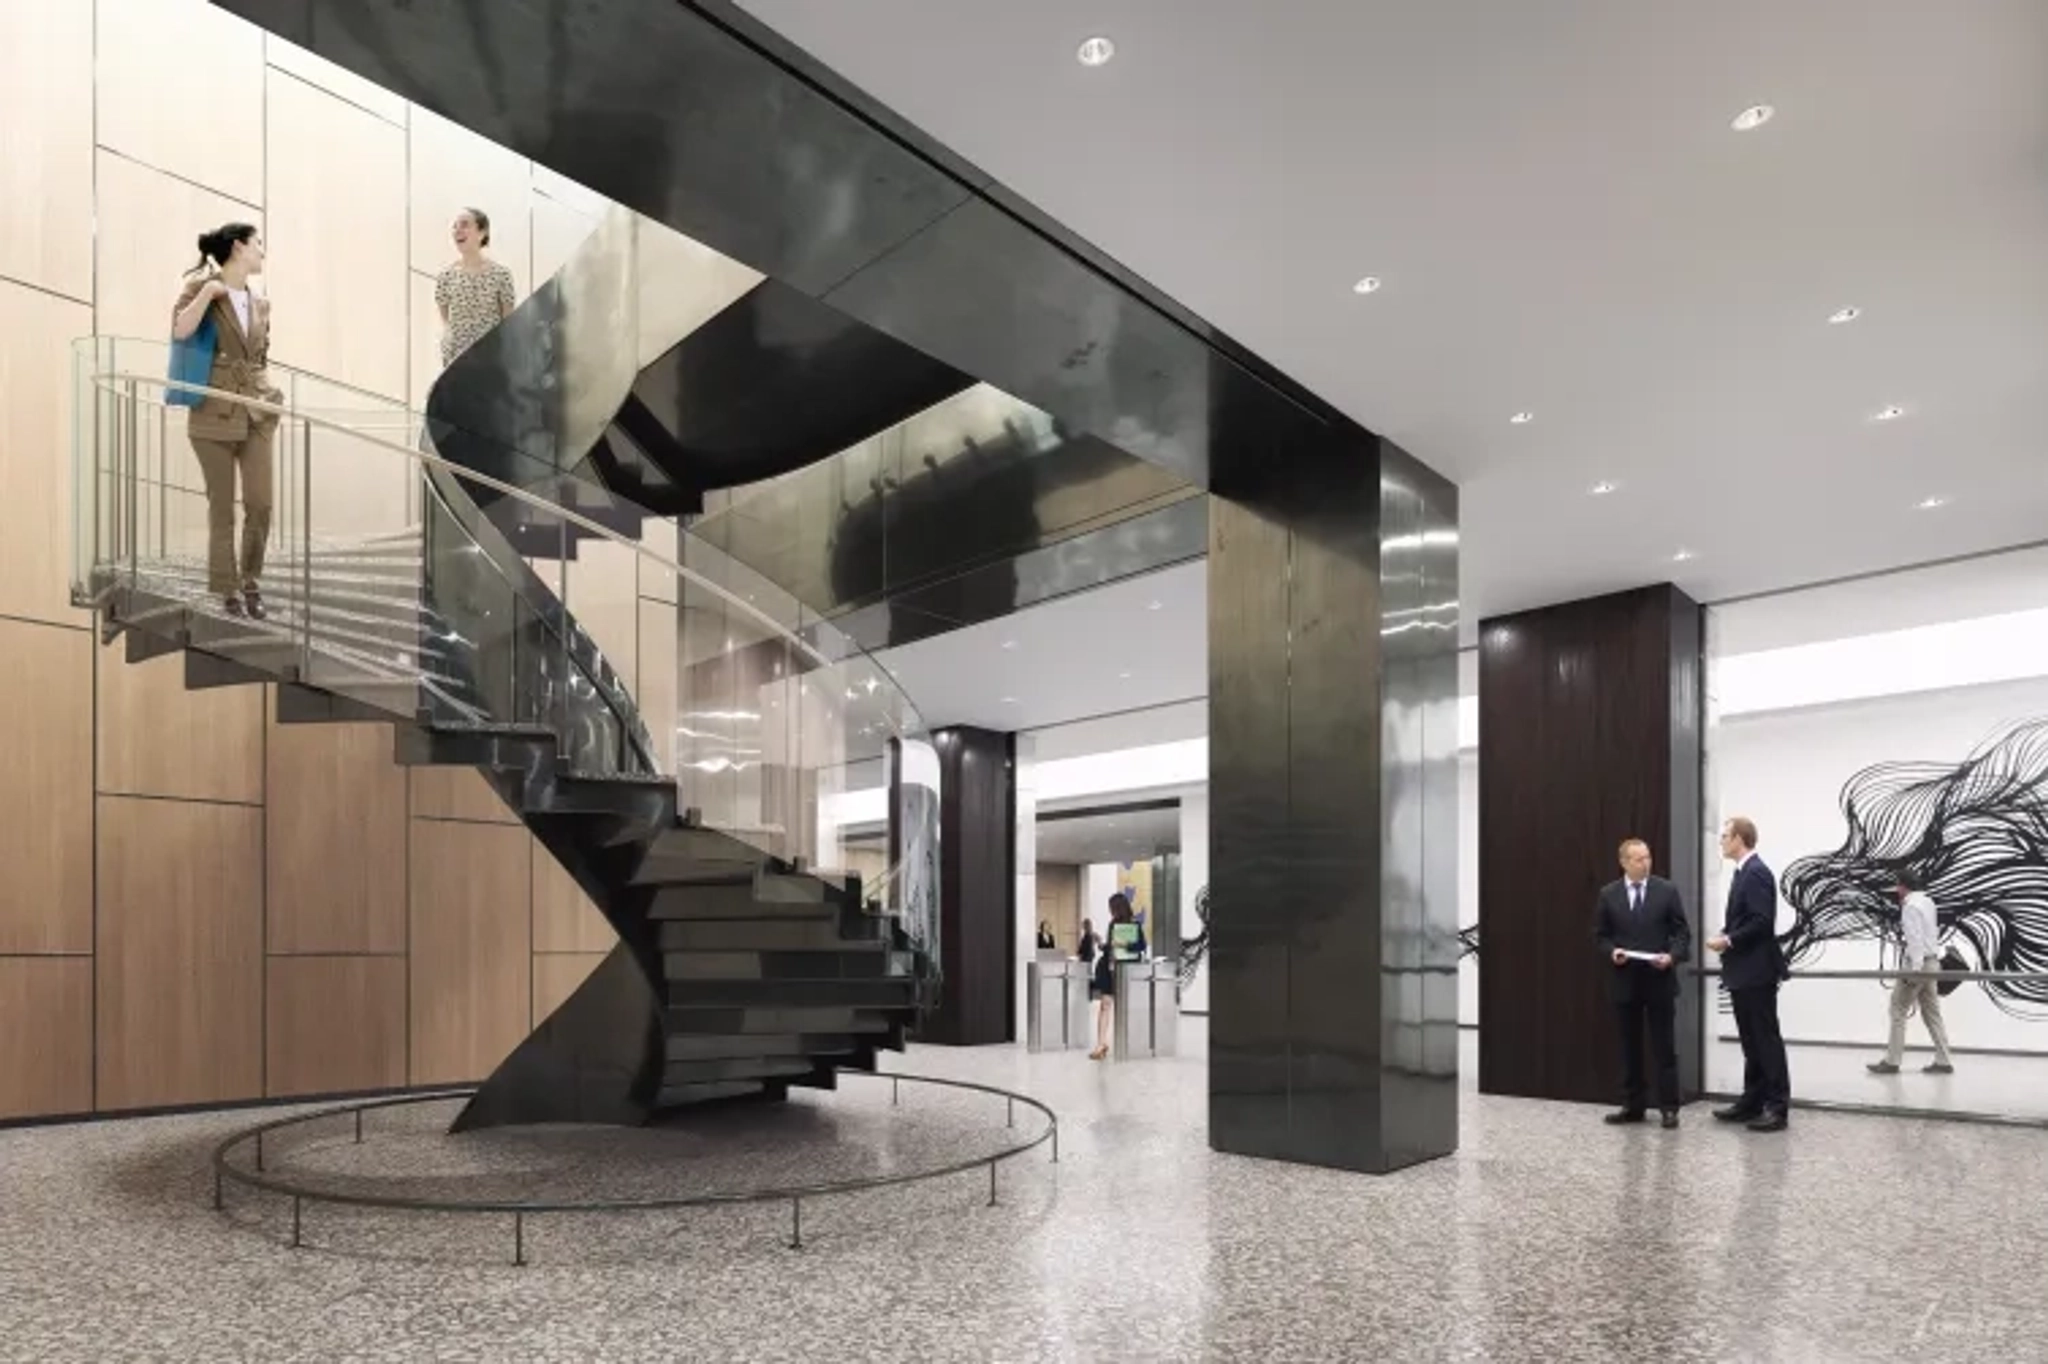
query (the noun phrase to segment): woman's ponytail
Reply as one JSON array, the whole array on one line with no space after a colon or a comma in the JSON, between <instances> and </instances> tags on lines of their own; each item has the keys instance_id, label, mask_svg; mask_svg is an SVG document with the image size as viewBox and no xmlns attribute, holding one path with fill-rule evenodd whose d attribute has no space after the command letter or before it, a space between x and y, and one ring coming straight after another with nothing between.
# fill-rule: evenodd
<instances>
[{"instance_id":1,"label":"woman's ponytail","mask_svg":"<svg viewBox=\"0 0 2048 1364\"><path fill-rule=\"evenodd\" d=\"M253 224L235 222L226 224L210 232L201 233L196 240L200 256L193 270L194 273L204 272L210 264L216 267L225 265L231 256L236 245L254 239L257 230Z\"/></svg>"}]
</instances>

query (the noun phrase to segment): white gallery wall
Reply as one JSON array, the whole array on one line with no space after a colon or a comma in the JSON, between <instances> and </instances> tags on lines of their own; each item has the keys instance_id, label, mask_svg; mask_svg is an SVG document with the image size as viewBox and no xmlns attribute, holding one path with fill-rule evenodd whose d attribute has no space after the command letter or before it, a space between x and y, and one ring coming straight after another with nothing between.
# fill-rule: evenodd
<instances>
[{"instance_id":1,"label":"white gallery wall","mask_svg":"<svg viewBox=\"0 0 2048 1364\"><path fill-rule=\"evenodd\" d=\"M1839 803L1842 787L1855 773L1873 764L1907 761L1952 766L2012 721L2048 717L2048 676L1723 718L1714 741L1720 814L1746 813L1759 824L1761 856L1781 877L1797 858L1841 848L1848 829ZM1888 987L1877 981L1793 980L1781 992L1781 1022L1788 1041L1883 1041ZM1943 1002L1953 1045L2048 1052L2048 1019L2021 1019L2000 1010L1980 984L1965 984ZM1878 944L1867 942L1830 943L1798 964L1800 968L1873 969L1894 964L1895 952L1881 961ZM1719 926L1726 885L1725 874L1711 881L1706 921L1710 929ZM1792 923L1792 907L1780 899L1780 932ZM1723 1014L1717 1031L1733 1036L1732 1020ZM1925 1041L1916 1021L1909 1030L1909 1041Z\"/></svg>"}]
</instances>

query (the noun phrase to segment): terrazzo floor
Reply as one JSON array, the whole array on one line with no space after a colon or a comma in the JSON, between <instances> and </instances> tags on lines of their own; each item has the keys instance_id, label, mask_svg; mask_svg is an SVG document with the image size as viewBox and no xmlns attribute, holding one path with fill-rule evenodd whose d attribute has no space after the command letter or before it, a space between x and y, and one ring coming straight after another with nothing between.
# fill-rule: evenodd
<instances>
[{"instance_id":1,"label":"terrazzo floor","mask_svg":"<svg viewBox=\"0 0 2048 1364\"><path fill-rule=\"evenodd\" d=\"M1371 1178L1211 1154L1206 1144L1201 1024L1190 1021L1181 1058L1118 1065L1010 1048L913 1051L901 1068L1018 1087L1062 1114L1060 1164L1042 1149L1004 1167L993 1209L985 1169L932 1184L806 1204L803 1251L788 1250L788 1205L540 1220L528 1228L529 1267L512 1268L509 1222L307 1209L302 1250L289 1249L289 1203L231 1192L226 1216L211 1210L207 1153L247 1112L0 1131L0 1360L719 1360L1916 1360L2044 1357L2048 1304L2039 1290L2048 1232L2032 1201L2048 1176L2048 1133L1810 1112L1776 1138L1723 1129L1693 1106L1680 1132L1605 1128L1586 1107L1463 1095L1459 1153L1393 1177ZM789 1164L769 1136L820 1143L804 1168L897 1168L962 1142L1006 1141L1002 1102L903 1087L904 1124L888 1125L888 1085L860 1081L750 1132L718 1177L744 1180ZM397 1119L357 1149L341 1130L292 1156L340 1179L389 1158L419 1181L554 1177L572 1141L505 1142L481 1157L438 1147L420 1116L414 1131ZM823 1155L840 1137L861 1141L866 1154Z\"/></svg>"}]
</instances>

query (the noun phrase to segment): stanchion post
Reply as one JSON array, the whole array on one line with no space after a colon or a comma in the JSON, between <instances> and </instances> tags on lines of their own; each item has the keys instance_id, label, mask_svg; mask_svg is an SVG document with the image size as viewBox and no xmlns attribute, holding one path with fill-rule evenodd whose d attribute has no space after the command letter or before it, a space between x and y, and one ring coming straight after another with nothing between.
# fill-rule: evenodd
<instances>
[{"instance_id":1,"label":"stanchion post","mask_svg":"<svg viewBox=\"0 0 2048 1364\"><path fill-rule=\"evenodd\" d=\"M792 1197L792 1239L788 1248L795 1250L802 1250L801 1219L801 1199Z\"/></svg>"},{"instance_id":2,"label":"stanchion post","mask_svg":"<svg viewBox=\"0 0 2048 1364\"><path fill-rule=\"evenodd\" d=\"M513 1263L515 1267L524 1267L527 1262L524 1252L523 1235L523 1213L514 1211L514 1229L515 1251Z\"/></svg>"},{"instance_id":3,"label":"stanchion post","mask_svg":"<svg viewBox=\"0 0 2048 1364\"><path fill-rule=\"evenodd\" d=\"M255 1167L258 1172L263 1172L265 1168L264 1151L264 1135L263 1131L257 1131L255 1138Z\"/></svg>"},{"instance_id":4,"label":"stanchion post","mask_svg":"<svg viewBox=\"0 0 2048 1364\"><path fill-rule=\"evenodd\" d=\"M292 1202L293 1216L291 1246L296 1249L301 1246L302 1209L302 1200L300 1196L294 1195Z\"/></svg>"},{"instance_id":5,"label":"stanchion post","mask_svg":"<svg viewBox=\"0 0 2048 1364\"><path fill-rule=\"evenodd\" d=\"M997 1205L997 1162L992 1159L989 1163L990 1186L989 1201L989 1206L993 1207Z\"/></svg>"},{"instance_id":6,"label":"stanchion post","mask_svg":"<svg viewBox=\"0 0 2048 1364\"><path fill-rule=\"evenodd\" d=\"M1007 1099L1007 1107L1006 1126L1013 1129L1015 1125L1015 1102L1014 1098Z\"/></svg>"},{"instance_id":7,"label":"stanchion post","mask_svg":"<svg viewBox=\"0 0 2048 1364\"><path fill-rule=\"evenodd\" d=\"M363 1140L363 1111L361 1107L357 1107L354 1111L354 1144L361 1144Z\"/></svg>"},{"instance_id":8,"label":"stanchion post","mask_svg":"<svg viewBox=\"0 0 2048 1364\"><path fill-rule=\"evenodd\" d=\"M215 1211L224 1211L224 1178L221 1168L217 1162L214 1173L215 1173L213 1204Z\"/></svg>"},{"instance_id":9,"label":"stanchion post","mask_svg":"<svg viewBox=\"0 0 2048 1364\"><path fill-rule=\"evenodd\" d=\"M897 1106L900 1102L900 1080L896 1078L892 1077L892 1106Z\"/></svg>"}]
</instances>

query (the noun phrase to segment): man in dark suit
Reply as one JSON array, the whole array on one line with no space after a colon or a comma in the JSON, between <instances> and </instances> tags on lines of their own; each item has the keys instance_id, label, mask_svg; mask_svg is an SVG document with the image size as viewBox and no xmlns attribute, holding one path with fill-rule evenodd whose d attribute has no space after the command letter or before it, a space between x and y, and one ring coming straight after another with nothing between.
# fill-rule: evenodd
<instances>
[{"instance_id":1,"label":"man in dark suit","mask_svg":"<svg viewBox=\"0 0 2048 1364\"><path fill-rule=\"evenodd\" d=\"M1680 1089L1675 1036L1675 1010L1679 984L1674 965L1690 958L1691 935L1680 893L1671 882L1651 874L1652 854L1644 840L1632 838L1621 843L1619 857L1623 876L1602 889L1596 907L1596 938L1612 966L1612 992L1621 1039L1623 1063L1623 1106L1604 1120L1612 1124L1632 1124L1645 1120L1645 1088L1640 1041L1647 1021L1663 1128L1679 1126Z\"/></svg>"},{"instance_id":2,"label":"man in dark suit","mask_svg":"<svg viewBox=\"0 0 2048 1364\"><path fill-rule=\"evenodd\" d=\"M1782 1131L1788 1126L1789 1070L1778 1018L1777 993L1787 967L1776 933L1777 885L1771 870L1756 856L1757 830L1752 820L1737 816L1726 822L1721 837L1722 856L1734 863L1722 932L1709 940L1708 945L1722 956L1722 980L1729 993L1745 1060L1744 1090L1735 1104L1714 1112L1716 1119L1745 1123L1752 1132Z\"/></svg>"}]
</instances>

